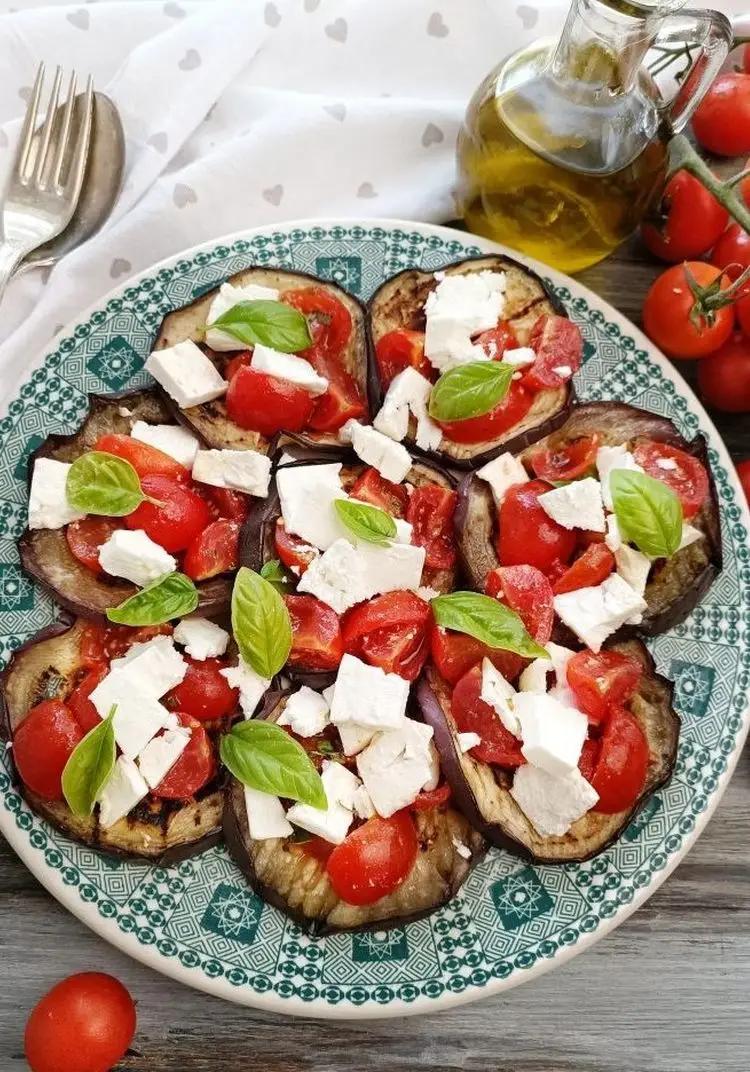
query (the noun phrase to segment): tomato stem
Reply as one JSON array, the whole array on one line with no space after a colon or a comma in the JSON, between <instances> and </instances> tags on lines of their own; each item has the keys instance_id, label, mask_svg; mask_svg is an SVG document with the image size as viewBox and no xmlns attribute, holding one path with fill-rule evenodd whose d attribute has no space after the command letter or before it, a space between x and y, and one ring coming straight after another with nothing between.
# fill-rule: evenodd
<instances>
[{"instance_id":1,"label":"tomato stem","mask_svg":"<svg viewBox=\"0 0 750 1072\"><path fill-rule=\"evenodd\" d=\"M718 179L693 147L685 135L679 134L673 137L669 144L669 152L670 160L667 175L667 180L680 170L686 171L694 176L714 197L743 229L750 234L750 211L734 187L748 174L749 169L725 181Z\"/></svg>"}]
</instances>

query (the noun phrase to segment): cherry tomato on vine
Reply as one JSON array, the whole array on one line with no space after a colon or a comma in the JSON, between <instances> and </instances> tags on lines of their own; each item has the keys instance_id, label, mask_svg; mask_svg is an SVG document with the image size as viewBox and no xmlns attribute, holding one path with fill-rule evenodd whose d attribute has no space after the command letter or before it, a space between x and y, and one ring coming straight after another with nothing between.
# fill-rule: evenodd
<instances>
[{"instance_id":1,"label":"cherry tomato on vine","mask_svg":"<svg viewBox=\"0 0 750 1072\"><path fill-rule=\"evenodd\" d=\"M728 213L697 178L685 171L678 171L667 184L658 207L660 219L643 223L641 232L643 240L650 252L663 260L676 263L683 260L697 257L711 249L720 237L728 222Z\"/></svg>"},{"instance_id":2,"label":"cherry tomato on vine","mask_svg":"<svg viewBox=\"0 0 750 1072\"><path fill-rule=\"evenodd\" d=\"M735 321L735 314L730 298L722 294L730 285L730 281L717 266L698 261L690 261L669 268L657 278L649 290L644 303L643 316L644 327L651 340L672 358L689 359L704 357L717 350L730 337Z\"/></svg>"},{"instance_id":3,"label":"cherry tomato on vine","mask_svg":"<svg viewBox=\"0 0 750 1072\"><path fill-rule=\"evenodd\" d=\"M721 235L711 254L711 263L724 270L729 279L734 282L750 264L750 235L736 223L732 223Z\"/></svg>"},{"instance_id":4,"label":"cherry tomato on vine","mask_svg":"<svg viewBox=\"0 0 750 1072\"><path fill-rule=\"evenodd\" d=\"M702 398L710 405L721 411L739 413L750 412L750 340L736 332L716 353L701 361L698 367L698 384Z\"/></svg>"},{"instance_id":5,"label":"cherry tomato on vine","mask_svg":"<svg viewBox=\"0 0 750 1072\"><path fill-rule=\"evenodd\" d=\"M724 156L738 156L750 153L750 74L742 72L726 72L717 77L694 114L692 124L695 136L701 145L712 152Z\"/></svg>"}]
</instances>

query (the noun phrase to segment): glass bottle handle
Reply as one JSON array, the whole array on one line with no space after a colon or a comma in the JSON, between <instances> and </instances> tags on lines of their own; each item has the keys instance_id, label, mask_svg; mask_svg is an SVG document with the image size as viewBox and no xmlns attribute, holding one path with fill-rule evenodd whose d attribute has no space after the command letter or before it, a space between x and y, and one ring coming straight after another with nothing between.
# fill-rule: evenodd
<instances>
[{"instance_id":1,"label":"glass bottle handle","mask_svg":"<svg viewBox=\"0 0 750 1072\"><path fill-rule=\"evenodd\" d=\"M654 43L658 47L698 46L700 51L682 82L675 96L666 109L666 119L673 133L677 133L683 129L721 68L733 44L734 36L732 25L727 17L720 12L688 9L666 18Z\"/></svg>"}]
</instances>

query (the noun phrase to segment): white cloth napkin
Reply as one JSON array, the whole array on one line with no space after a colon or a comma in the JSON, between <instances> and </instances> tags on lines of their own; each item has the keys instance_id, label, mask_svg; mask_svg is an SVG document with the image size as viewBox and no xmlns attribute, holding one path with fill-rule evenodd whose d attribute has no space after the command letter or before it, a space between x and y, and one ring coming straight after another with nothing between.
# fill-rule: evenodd
<instances>
[{"instance_id":1,"label":"white cloth napkin","mask_svg":"<svg viewBox=\"0 0 750 1072\"><path fill-rule=\"evenodd\" d=\"M319 215L400 217L439 222L451 218L455 139L469 96L485 74L511 50L538 36L560 32L568 0L226 0L104 0L77 5L15 1L15 6L0 5L0 184L11 162L29 87L40 59L93 75L96 87L108 93L120 108L127 136L127 178L118 204L106 228L50 271L34 271L12 282L0 310L0 394L7 399L43 356L53 334L122 280L167 256L206 240L264 223ZM729 13L741 11L746 0L724 0L713 5Z\"/></svg>"}]
</instances>

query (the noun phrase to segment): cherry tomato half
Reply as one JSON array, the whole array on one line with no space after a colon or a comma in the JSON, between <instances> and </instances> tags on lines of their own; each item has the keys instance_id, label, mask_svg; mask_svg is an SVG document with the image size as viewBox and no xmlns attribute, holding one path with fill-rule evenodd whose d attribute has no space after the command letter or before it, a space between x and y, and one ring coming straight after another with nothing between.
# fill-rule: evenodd
<instances>
[{"instance_id":1,"label":"cherry tomato half","mask_svg":"<svg viewBox=\"0 0 750 1072\"><path fill-rule=\"evenodd\" d=\"M387 388L396 375L408 367L412 367L429 379L432 373L432 367L424 352L425 336L423 332L404 329L398 329L385 333L377 342L375 350L382 388Z\"/></svg>"},{"instance_id":2,"label":"cherry tomato half","mask_svg":"<svg viewBox=\"0 0 750 1072\"><path fill-rule=\"evenodd\" d=\"M267 437L271 437L283 430L294 432L302 431L308 424L315 405L315 399L300 386L243 365L236 372L230 381L225 400L228 415L233 422L242 428L255 431Z\"/></svg>"},{"instance_id":3,"label":"cherry tomato half","mask_svg":"<svg viewBox=\"0 0 750 1072\"><path fill-rule=\"evenodd\" d=\"M521 565L532 565L545 574L558 561L567 563L576 548L576 536L574 531L566 529L553 520L538 503L538 497L550 489L550 485L540 480L536 480L509 488L498 512L498 530L496 538L496 549L502 566Z\"/></svg>"},{"instance_id":4,"label":"cherry tomato half","mask_svg":"<svg viewBox=\"0 0 750 1072\"><path fill-rule=\"evenodd\" d=\"M429 605L413 593L406 591L394 591L376 597L349 610L342 621L342 634L345 651L361 658L369 664L377 666L389 673L395 673L409 681L416 680L429 653L429 629L431 614Z\"/></svg>"},{"instance_id":5,"label":"cherry tomato half","mask_svg":"<svg viewBox=\"0 0 750 1072\"><path fill-rule=\"evenodd\" d=\"M598 723L605 721L613 707L624 705L631 699L638 687L642 676L642 668L636 660L619 652L609 651L594 652L585 650L575 654L567 664L566 675L568 684L575 695L580 709L588 715L591 722Z\"/></svg>"},{"instance_id":6,"label":"cherry tomato half","mask_svg":"<svg viewBox=\"0 0 750 1072\"><path fill-rule=\"evenodd\" d=\"M479 761L505 767L518 767L526 762L521 752L521 742L505 728L494 709L481 698L482 676L481 667L477 665L471 668L454 686L451 698L451 714L459 732L475 733L481 738L480 743L470 750L470 754Z\"/></svg>"},{"instance_id":7,"label":"cherry tomato half","mask_svg":"<svg viewBox=\"0 0 750 1072\"><path fill-rule=\"evenodd\" d=\"M29 789L48 801L63 800L61 778L65 765L76 746L85 735L68 704L58 700L44 700L31 709L16 729L13 739L13 758L22 780Z\"/></svg>"},{"instance_id":8,"label":"cherry tomato half","mask_svg":"<svg viewBox=\"0 0 750 1072\"><path fill-rule=\"evenodd\" d=\"M184 712L177 712L182 724L191 729L191 737L187 746L161 782L150 792L159 799L186 800L198 793L216 774L216 759L211 741L203 726Z\"/></svg>"},{"instance_id":9,"label":"cherry tomato half","mask_svg":"<svg viewBox=\"0 0 750 1072\"><path fill-rule=\"evenodd\" d=\"M101 547L122 524L119 520L100 516L90 516L67 524L65 531L65 536L70 551L75 558L93 572L97 574L104 572L99 562L99 551Z\"/></svg>"},{"instance_id":10,"label":"cherry tomato half","mask_svg":"<svg viewBox=\"0 0 750 1072\"><path fill-rule=\"evenodd\" d=\"M493 360L501 360L506 350L517 348L519 344L517 337L509 321L501 320L497 327L484 331L474 340L476 345L481 346L489 358Z\"/></svg>"},{"instance_id":11,"label":"cherry tomato half","mask_svg":"<svg viewBox=\"0 0 750 1072\"><path fill-rule=\"evenodd\" d=\"M523 386L533 391L560 387L570 380L571 376L580 369L583 355L583 340L579 327L566 317L556 315L540 316L533 328L528 345L535 351L536 359L523 376ZM571 372L560 373L559 369L569 369Z\"/></svg>"},{"instance_id":12,"label":"cherry tomato half","mask_svg":"<svg viewBox=\"0 0 750 1072\"><path fill-rule=\"evenodd\" d=\"M370 905L396 890L411 873L419 848L414 822L408 812L401 811L388 818L374 817L352 831L340 845L336 846L328 859L326 869L334 891L342 900L355 905Z\"/></svg>"},{"instance_id":13,"label":"cherry tomato half","mask_svg":"<svg viewBox=\"0 0 750 1072\"><path fill-rule=\"evenodd\" d=\"M288 661L291 666L311 671L335 670L338 666L344 653L344 648L339 617L333 609L311 595L285 595L284 601L290 616L292 629L292 646Z\"/></svg>"},{"instance_id":14,"label":"cherry tomato half","mask_svg":"<svg viewBox=\"0 0 750 1072\"><path fill-rule=\"evenodd\" d=\"M742 72L726 72L719 75L708 90L693 116L692 125L695 136L702 146L714 153L725 156L737 156L750 154L750 75Z\"/></svg>"},{"instance_id":15,"label":"cherry tomato half","mask_svg":"<svg viewBox=\"0 0 750 1072\"><path fill-rule=\"evenodd\" d=\"M323 287L312 286L303 288L288 290L282 293L281 300L302 312L306 317L314 349L322 355L335 357L341 354L348 342L352 331L352 318L346 306ZM301 356L308 356L306 352Z\"/></svg>"},{"instance_id":16,"label":"cherry tomato half","mask_svg":"<svg viewBox=\"0 0 750 1072\"><path fill-rule=\"evenodd\" d=\"M643 240L651 253L665 261L676 263L688 259L694 259L711 249L720 237L728 222L728 213L699 180L686 171L679 171L669 180L664 191L659 208L659 213L662 218L659 223L645 222L641 230Z\"/></svg>"},{"instance_id":17,"label":"cherry tomato half","mask_svg":"<svg viewBox=\"0 0 750 1072\"><path fill-rule=\"evenodd\" d=\"M124 518L127 528L134 530L143 530L151 539L170 552L183 551L209 525L210 515L209 508L201 496L172 477L157 474L143 477L141 481L142 492L155 501L141 503L133 512Z\"/></svg>"},{"instance_id":18,"label":"cherry tomato half","mask_svg":"<svg viewBox=\"0 0 750 1072\"><path fill-rule=\"evenodd\" d=\"M190 481L190 472L172 457L150 445L123 434L105 434L98 439L93 449L114 455L130 463L140 477L159 475L168 476L177 480Z\"/></svg>"},{"instance_id":19,"label":"cherry tomato half","mask_svg":"<svg viewBox=\"0 0 750 1072\"><path fill-rule=\"evenodd\" d=\"M659 442L647 441L638 444L633 453L636 461L648 475L663 482L677 494L681 502L684 516L687 520L697 514L709 494L709 480L707 472L699 460L681 449Z\"/></svg>"},{"instance_id":20,"label":"cherry tomato half","mask_svg":"<svg viewBox=\"0 0 750 1072\"><path fill-rule=\"evenodd\" d=\"M473 444L495 439L521 421L531 407L534 395L522 385L521 381L513 381L505 398L488 413L478 416L449 422L437 421L446 438L458 443Z\"/></svg>"},{"instance_id":21,"label":"cherry tomato half","mask_svg":"<svg viewBox=\"0 0 750 1072\"><path fill-rule=\"evenodd\" d=\"M425 566L436 569L450 569L456 562L456 549L453 522L458 496L454 490L429 484L414 489L409 499L406 515L407 519L413 526L412 543L425 548L426 553Z\"/></svg>"},{"instance_id":22,"label":"cherry tomato half","mask_svg":"<svg viewBox=\"0 0 750 1072\"><path fill-rule=\"evenodd\" d=\"M497 568L489 573L485 582L485 591L487 595L499 598L518 614L530 635L540 644L545 644L551 637L554 620L553 591L548 578L536 567L523 564Z\"/></svg>"},{"instance_id":23,"label":"cherry tomato half","mask_svg":"<svg viewBox=\"0 0 750 1072\"><path fill-rule=\"evenodd\" d=\"M386 479L374 468L368 467L360 475L352 487L350 493L351 497L378 507L398 518L403 518L406 513L409 500L409 496L406 487L402 484L396 484Z\"/></svg>"},{"instance_id":24,"label":"cherry tomato half","mask_svg":"<svg viewBox=\"0 0 750 1072\"><path fill-rule=\"evenodd\" d=\"M109 672L106 663L89 670L67 698L67 703L82 730L86 733L100 724L101 719L94 705L90 699L90 694Z\"/></svg>"},{"instance_id":25,"label":"cherry tomato half","mask_svg":"<svg viewBox=\"0 0 750 1072\"><path fill-rule=\"evenodd\" d=\"M703 399L711 406L725 412L743 413L750 412L750 339L735 333L718 351L700 362L698 368L698 384Z\"/></svg>"},{"instance_id":26,"label":"cherry tomato half","mask_svg":"<svg viewBox=\"0 0 750 1072\"><path fill-rule=\"evenodd\" d=\"M530 457L529 461L534 474L540 479L551 482L578 479L594 468L600 440L597 435L578 437L569 443L536 451Z\"/></svg>"},{"instance_id":27,"label":"cherry tomato half","mask_svg":"<svg viewBox=\"0 0 750 1072\"><path fill-rule=\"evenodd\" d=\"M590 544L566 571L555 582L553 586L553 593L557 595L587 587L592 587L601 584L613 571L615 567L614 555L604 543L595 542Z\"/></svg>"},{"instance_id":28,"label":"cherry tomato half","mask_svg":"<svg viewBox=\"0 0 750 1072\"><path fill-rule=\"evenodd\" d=\"M614 814L631 808L642 793L645 785L649 761L648 743L640 725L634 716L624 709L615 707L610 716L601 739L601 749L591 783L599 796L599 800L592 810L608 814Z\"/></svg>"},{"instance_id":29,"label":"cherry tomato half","mask_svg":"<svg viewBox=\"0 0 750 1072\"><path fill-rule=\"evenodd\" d=\"M482 659L487 656L508 681L515 680L525 663L524 659L514 653L499 649L493 649L469 635L445 629L433 624L430 634L430 655L442 677L450 684L455 684L472 667L481 663Z\"/></svg>"},{"instance_id":30,"label":"cherry tomato half","mask_svg":"<svg viewBox=\"0 0 750 1072\"><path fill-rule=\"evenodd\" d=\"M238 563L241 522L222 518L209 524L190 542L183 560L183 572L192 579L197 581L204 580L235 569Z\"/></svg>"},{"instance_id":31,"label":"cherry tomato half","mask_svg":"<svg viewBox=\"0 0 750 1072\"><path fill-rule=\"evenodd\" d=\"M184 679L165 696L165 703L170 709L182 712L201 722L224 718L234 712L239 701L239 690L231 687L220 671L226 668L226 663L216 657L198 660L185 656L188 667Z\"/></svg>"},{"instance_id":32,"label":"cherry tomato half","mask_svg":"<svg viewBox=\"0 0 750 1072\"><path fill-rule=\"evenodd\" d=\"M426 811L445 806L451 798L452 792L451 788L447 783L443 783L433 790L424 790L419 793L411 806L416 811Z\"/></svg>"}]
</instances>

